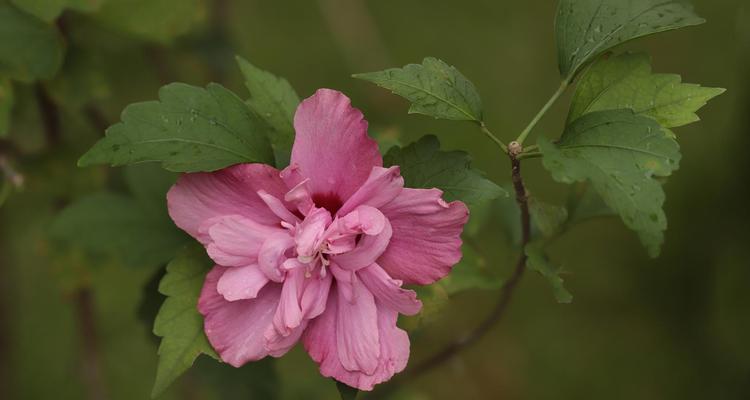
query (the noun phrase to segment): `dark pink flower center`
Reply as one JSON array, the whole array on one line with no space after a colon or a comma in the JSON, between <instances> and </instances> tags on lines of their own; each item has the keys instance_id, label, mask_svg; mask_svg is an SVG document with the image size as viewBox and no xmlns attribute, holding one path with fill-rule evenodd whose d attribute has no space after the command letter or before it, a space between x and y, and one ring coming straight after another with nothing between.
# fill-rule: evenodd
<instances>
[{"instance_id":1,"label":"dark pink flower center","mask_svg":"<svg viewBox=\"0 0 750 400\"><path fill-rule=\"evenodd\" d=\"M317 207L324 208L329 211L331 215L336 215L337 211L342 207L343 203L337 195L333 193L322 194L318 193L313 195L312 199L314 203Z\"/></svg>"}]
</instances>

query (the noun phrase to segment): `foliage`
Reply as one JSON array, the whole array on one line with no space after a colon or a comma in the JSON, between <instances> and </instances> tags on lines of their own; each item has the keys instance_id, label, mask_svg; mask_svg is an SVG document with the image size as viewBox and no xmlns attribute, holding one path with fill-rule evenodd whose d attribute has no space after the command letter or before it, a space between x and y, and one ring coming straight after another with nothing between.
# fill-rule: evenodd
<instances>
[{"instance_id":1,"label":"foliage","mask_svg":"<svg viewBox=\"0 0 750 400\"><path fill-rule=\"evenodd\" d=\"M554 144L545 139L540 140L540 148L544 156L543 164L557 181L568 183L589 180L608 206L619 213L627 226L637 231L642 241L652 256L658 255L666 225L666 218L662 208L665 198L661 183L654 178L669 176L678 167L680 159L679 147L675 141L664 134L655 120L634 114L631 110L596 111L579 119L569 126L558 142Z\"/></svg>"},{"instance_id":2,"label":"foliage","mask_svg":"<svg viewBox=\"0 0 750 400\"><path fill-rule=\"evenodd\" d=\"M407 187L420 188L438 188L444 191L446 201L460 200L469 205L475 205L508 194L505 190L484 177L482 173L471 168L471 162L468 154L461 151L455 151L449 152L440 150L440 142L435 136L429 135L423 137L418 141L402 148L397 146L392 147L384 157L384 165L389 166L394 165L399 166Z\"/></svg>"},{"instance_id":3,"label":"foliage","mask_svg":"<svg viewBox=\"0 0 750 400\"><path fill-rule=\"evenodd\" d=\"M135 84L142 70L123 77L130 69L153 61L158 75L174 75L158 61L167 56L186 70L197 69L183 52L196 39L189 34L206 20L207 3L197 0L0 0L0 152L12 147L9 157L0 153L0 204L16 196L10 173L37 141L45 141L49 151L82 151L78 166L125 166L111 171L100 181L91 179L85 190L66 189L45 200L44 225L50 237L64 243L64 287L74 292L101 284L97 297L116 296L118 285L100 283L99 274L126 274L137 285L168 263L157 291L166 297L154 320L153 333L161 338L152 396L170 396L169 386L193 366L195 377L221 389L221 396L276 398L279 380L273 359L235 369L223 364L203 333L203 320L196 307L204 277L212 263L201 248L173 225L167 214L164 196L179 172L215 171L238 163L263 163L287 167L294 138L294 113L301 99L289 81L238 57L239 72L249 93L244 99L218 83L202 87L172 82L160 88L157 100L129 104L102 138L87 132L122 108L119 100L138 100L142 92L111 101L113 94ZM415 288L425 305L419 322L430 320L462 293L499 290L506 282L508 260L518 257L550 284L556 302L571 303L573 296L564 286L562 263L553 260L551 247L575 227L596 218L616 216L637 235L651 257L659 256L667 227L665 183L681 164L679 137L670 130L698 121L697 111L725 90L684 83L680 75L654 72L647 53L617 53L616 46L643 36L704 23L688 2L673 0L559 0L555 30L562 86L510 149L487 129L489 112L510 120L505 110L486 110L475 85L454 66L429 56L419 64L354 75L410 101L409 111L438 119L472 122L497 142L513 162L533 163L536 158L555 182L571 185L565 205L542 200L527 180L525 191L512 194L510 184L499 184L474 166L467 151L442 149L437 136L426 135L405 146L384 127L374 132L384 152L384 166L399 166L407 188L440 188L446 201L461 201L470 206L472 217L463 234L462 259L446 278L428 287ZM560 134L550 131L533 146L523 147L524 138L567 88L576 87ZM531 230L524 233L518 204L529 206ZM359 391L336 382L341 399L355 399ZM88 151L67 148L67 141L96 142ZM210 67L200 75L226 80L222 68ZM22 137L27 132L47 128L46 137ZM107 59L121 52L128 61L124 66ZM62 119L70 126L61 133L50 127ZM50 277L35 272L24 278L29 282ZM405 321L417 338L423 326ZM458 130L446 143L455 147L454 137L470 135ZM111 318L119 311L112 305L103 308ZM209 32L224 41L222 26ZM151 300L162 298L153 289L144 295ZM495 236L504 231L509 242L501 244ZM52 302L39 302L44 307L57 310ZM102 28L101 37L85 37ZM47 293L55 287L48 282L43 287ZM27 119L39 126L28 130Z\"/></svg>"},{"instance_id":4,"label":"foliage","mask_svg":"<svg viewBox=\"0 0 750 400\"><path fill-rule=\"evenodd\" d=\"M410 113L419 113L441 119L455 120L482 121L482 107L480 98L474 85L455 68L438 59L428 57L423 60L422 64L410 64L402 68L396 68L378 72L357 74L353 77L372 82L393 92L405 98L411 102Z\"/></svg>"},{"instance_id":5,"label":"foliage","mask_svg":"<svg viewBox=\"0 0 750 400\"><path fill-rule=\"evenodd\" d=\"M211 263L200 246L192 245L180 252L167 266L167 272L159 285L159 292L167 296L154 322L154 334L163 338L159 347L159 361L155 384L152 393L152 397L158 396L178 377L188 369L199 355L205 354L218 360L218 356L210 345L203 330L203 320L197 309L197 303L205 276Z\"/></svg>"},{"instance_id":6,"label":"foliage","mask_svg":"<svg viewBox=\"0 0 750 400\"><path fill-rule=\"evenodd\" d=\"M243 58L237 57L238 62L245 80L245 84L251 95L247 102L248 106L266 123L270 130L267 134L273 147L277 167L282 168L288 165L291 149L294 138L294 131L293 120L296 109L300 101L297 94L288 81L256 67Z\"/></svg>"},{"instance_id":7,"label":"foliage","mask_svg":"<svg viewBox=\"0 0 750 400\"><path fill-rule=\"evenodd\" d=\"M151 161L160 161L166 170L178 172L213 171L236 163L247 162L273 163L273 154L268 140L260 126L261 122L245 105L240 98L218 84L209 84L206 89L175 83L163 87L159 93L160 101L155 101L132 104L123 111L122 122L109 128L106 136L80 158L79 166L107 163L116 166Z\"/></svg>"},{"instance_id":8,"label":"foliage","mask_svg":"<svg viewBox=\"0 0 750 400\"><path fill-rule=\"evenodd\" d=\"M598 55L620 44L633 39L651 34L704 23L704 19L696 15L693 11L692 6L681 0L636 0L624 2L620 0L561 0L558 4L556 24L556 33L560 73L568 81L579 71L581 67Z\"/></svg>"}]
</instances>

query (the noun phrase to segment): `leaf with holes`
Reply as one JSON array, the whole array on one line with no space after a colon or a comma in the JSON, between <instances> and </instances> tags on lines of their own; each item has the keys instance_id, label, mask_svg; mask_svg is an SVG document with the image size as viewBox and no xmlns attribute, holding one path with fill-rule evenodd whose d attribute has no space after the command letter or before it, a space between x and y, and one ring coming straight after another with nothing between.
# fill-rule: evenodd
<instances>
[{"instance_id":1,"label":"leaf with holes","mask_svg":"<svg viewBox=\"0 0 750 400\"><path fill-rule=\"evenodd\" d=\"M195 243L187 247L168 264L166 274L159 285L159 292L167 296L154 322L154 334L162 338L158 351L159 357L156 380L152 392L152 397L158 396L178 377L191 367L196 358L202 353L219 360L218 356L210 345L204 333L202 316L198 312L197 305L204 279L212 263L207 257L204 249Z\"/></svg>"},{"instance_id":2,"label":"leaf with holes","mask_svg":"<svg viewBox=\"0 0 750 400\"><path fill-rule=\"evenodd\" d=\"M160 162L165 169L176 172L214 171L237 163L252 162L273 164L273 152L260 122L241 99L225 88L217 84L211 84L205 89L180 83L174 83L163 87L159 92L160 101L154 101L132 104L122 112L122 122L108 128L105 137L95 144L79 161L79 167L106 163L115 166L153 161Z\"/></svg>"},{"instance_id":3,"label":"leaf with holes","mask_svg":"<svg viewBox=\"0 0 750 400\"><path fill-rule=\"evenodd\" d=\"M651 34L704 23L704 19L695 14L691 5L682 0L560 0L555 24L560 73L565 80L571 80L583 65L609 49L630 40Z\"/></svg>"},{"instance_id":4,"label":"leaf with holes","mask_svg":"<svg viewBox=\"0 0 750 400\"><path fill-rule=\"evenodd\" d=\"M703 87L693 84L682 83L680 75L670 74L658 74L652 73L649 55L624 53L615 57L603 57L593 65L583 76L577 86L568 119L569 123L585 114L596 111L620 109L632 109L638 114L649 116L655 119L665 128L679 127L698 121L699 117L695 113L711 99L723 93L726 89Z\"/></svg>"},{"instance_id":5,"label":"leaf with holes","mask_svg":"<svg viewBox=\"0 0 750 400\"><path fill-rule=\"evenodd\" d=\"M258 116L263 119L270 129L268 135L274 151L277 168L283 168L288 165L295 134L293 122L295 112L300 100L297 94L288 81L256 67L241 57L236 58L245 79L245 84L252 96L246 102Z\"/></svg>"},{"instance_id":6,"label":"leaf with holes","mask_svg":"<svg viewBox=\"0 0 750 400\"><path fill-rule=\"evenodd\" d=\"M680 159L679 146L675 141L662 133L660 125L653 119L637 115L631 110L595 111L580 118L567 128L559 142L553 143L543 138L538 143L544 156L543 163L557 181L567 183L589 181L607 205L619 214L627 226L636 231L651 256L657 256L663 241L663 232L668 224L662 208L665 198L660 181L654 178L667 176L677 169Z\"/></svg>"},{"instance_id":7,"label":"leaf with holes","mask_svg":"<svg viewBox=\"0 0 750 400\"><path fill-rule=\"evenodd\" d=\"M471 159L467 153L460 151L441 151L439 140L434 136L428 135L423 137L418 141L402 148L397 146L390 149L384 158L384 166L398 165L404 178L406 187L417 188L437 188L444 191L444 196L447 201L460 200L470 206L502 196L507 196L507 192L491 181L485 178L483 174L471 167Z\"/></svg>"},{"instance_id":8,"label":"leaf with holes","mask_svg":"<svg viewBox=\"0 0 750 400\"><path fill-rule=\"evenodd\" d=\"M422 64L409 64L402 68L395 68L377 72L356 74L352 77L372 82L412 102L409 113L418 113L441 119L455 120L482 121L482 104L478 93L474 85L455 68L438 59L429 57L424 59Z\"/></svg>"}]
</instances>

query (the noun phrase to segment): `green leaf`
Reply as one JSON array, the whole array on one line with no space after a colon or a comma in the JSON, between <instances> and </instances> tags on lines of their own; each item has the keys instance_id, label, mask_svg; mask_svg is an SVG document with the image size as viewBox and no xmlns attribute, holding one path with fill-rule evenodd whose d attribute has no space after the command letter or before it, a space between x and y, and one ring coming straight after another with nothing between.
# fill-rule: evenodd
<instances>
[{"instance_id":1,"label":"green leaf","mask_svg":"<svg viewBox=\"0 0 750 400\"><path fill-rule=\"evenodd\" d=\"M651 34L704 23L704 19L695 14L691 5L681 0L560 0L555 24L560 71L565 80L571 80L582 66L600 54L624 42Z\"/></svg>"},{"instance_id":2,"label":"green leaf","mask_svg":"<svg viewBox=\"0 0 750 400\"><path fill-rule=\"evenodd\" d=\"M64 9L73 9L78 11L87 12L96 11L105 0L12 0L12 3L19 8L45 21L50 22L54 20L61 14Z\"/></svg>"},{"instance_id":3,"label":"green leaf","mask_svg":"<svg viewBox=\"0 0 750 400\"><path fill-rule=\"evenodd\" d=\"M4 0L0 0L0 76L28 82L39 79L50 79L56 74L62 63L64 51L64 47L62 39L55 27L40 20L16 8Z\"/></svg>"},{"instance_id":4,"label":"green leaf","mask_svg":"<svg viewBox=\"0 0 750 400\"><path fill-rule=\"evenodd\" d=\"M555 298L558 303L568 303L572 302L572 296L564 286L564 282L560 275L560 268L552 264L544 251L540 242L532 242L526 246L525 251L527 257L527 267L539 273L546 278L552 287Z\"/></svg>"},{"instance_id":5,"label":"green leaf","mask_svg":"<svg viewBox=\"0 0 750 400\"><path fill-rule=\"evenodd\" d=\"M13 87L9 79L0 79L0 137L3 137L7 135L10 125L11 112L14 102L14 96Z\"/></svg>"},{"instance_id":6,"label":"green leaf","mask_svg":"<svg viewBox=\"0 0 750 400\"><path fill-rule=\"evenodd\" d=\"M334 381L336 382L336 386L342 400L355 400L359 392L358 390L338 381Z\"/></svg>"},{"instance_id":7,"label":"green leaf","mask_svg":"<svg viewBox=\"0 0 750 400\"><path fill-rule=\"evenodd\" d=\"M557 206L545 203L533 197L530 197L528 202L532 221L537 229L545 236L552 236L560 231L568 218L568 212L566 208L561 206Z\"/></svg>"},{"instance_id":8,"label":"green leaf","mask_svg":"<svg viewBox=\"0 0 750 400\"><path fill-rule=\"evenodd\" d=\"M122 113L122 122L112 126L106 131L106 137L97 142L78 162L80 167L107 163L115 166L152 161L160 161L165 169L177 172L214 171L237 163L250 162L273 164L273 155L271 147L257 119L240 98L218 84L211 84L205 89L179 83L163 86L159 92L160 101L153 101L131 104Z\"/></svg>"},{"instance_id":9,"label":"green leaf","mask_svg":"<svg viewBox=\"0 0 750 400\"><path fill-rule=\"evenodd\" d=\"M680 157L679 146L674 140L664 135L659 124L653 119L634 114L632 110L614 110L590 113L580 118L567 128L559 142L554 144L543 138L538 143L544 155L543 164L557 181L567 183L588 180L609 207L618 212L627 226L638 232L642 243L646 246L650 255L654 257L658 255L667 223L662 207L666 197L657 178L668 176L678 168Z\"/></svg>"},{"instance_id":10,"label":"green leaf","mask_svg":"<svg viewBox=\"0 0 750 400\"><path fill-rule=\"evenodd\" d=\"M393 147L384 158L384 166L399 165L407 187L416 188L437 188L443 190L446 201L461 200L470 206L508 194L505 190L486 178L479 172L471 167L471 159L467 153L460 151L441 151L439 141L436 136L428 135L403 148Z\"/></svg>"},{"instance_id":11,"label":"green leaf","mask_svg":"<svg viewBox=\"0 0 750 400\"><path fill-rule=\"evenodd\" d=\"M133 35L146 40L164 43L168 43L177 37L187 32L206 16L205 3L200 0L106 0L100 10L93 17L108 27Z\"/></svg>"},{"instance_id":12,"label":"green leaf","mask_svg":"<svg viewBox=\"0 0 750 400\"><path fill-rule=\"evenodd\" d=\"M144 267L155 266L166 262L172 258L178 249L186 243L187 239L166 217L157 218L134 199L123 195L105 192L90 195L77 201L63 210L56 218L51 228L51 236L79 247L93 254L112 256L122 260L124 264L133 267Z\"/></svg>"},{"instance_id":13,"label":"green leaf","mask_svg":"<svg viewBox=\"0 0 750 400\"><path fill-rule=\"evenodd\" d=\"M236 58L245 79L245 84L251 95L247 102L251 108L270 128L269 136L276 160L276 167L282 168L288 165L295 134L293 120L296 109L300 102L299 97L288 81L256 67L241 57Z\"/></svg>"},{"instance_id":14,"label":"green leaf","mask_svg":"<svg viewBox=\"0 0 750 400\"><path fill-rule=\"evenodd\" d=\"M409 64L402 68L395 68L377 72L356 74L352 77L371 82L409 100L412 104L409 113L418 113L441 119L455 120L482 121L482 106L480 98L474 85L455 68L438 59L429 57L424 59L422 64Z\"/></svg>"},{"instance_id":15,"label":"green leaf","mask_svg":"<svg viewBox=\"0 0 750 400\"><path fill-rule=\"evenodd\" d=\"M706 104L708 100L723 93L726 89L702 87L698 85L682 83L680 75L668 74L652 74L650 59L646 54L634 54L626 53L615 57L602 57L584 75L577 86L568 119L569 123L585 114L596 111L620 109L633 109L636 113L654 118L665 128L679 127L700 120L695 112Z\"/></svg>"},{"instance_id":16,"label":"green leaf","mask_svg":"<svg viewBox=\"0 0 750 400\"><path fill-rule=\"evenodd\" d=\"M205 277L212 264L205 254L205 250L200 246L194 244L187 247L168 264L166 273L159 286L159 292L167 296L154 322L154 334L163 338L158 350L159 358L156 379L152 392L152 397L158 396L178 377L191 367L196 358L201 354L206 354L218 360L218 356L210 345L204 333L203 320L197 309L197 303Z\"/></svg>"}]
</instances>

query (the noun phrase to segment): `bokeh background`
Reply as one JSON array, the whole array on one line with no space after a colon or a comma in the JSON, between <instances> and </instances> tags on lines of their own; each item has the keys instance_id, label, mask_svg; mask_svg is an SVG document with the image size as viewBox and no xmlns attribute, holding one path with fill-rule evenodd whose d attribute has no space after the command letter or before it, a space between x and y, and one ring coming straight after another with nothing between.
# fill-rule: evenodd
<instances>
[{"instance_id":1,"label":"bokeh background","mask_svg":"<svg viewBox=\"0 0 750 400\"><path fill-rule=\"evenodd\" d=\"M96 12L65 11L54 22L67 48L63 65L54 78L37 82L16 82L10 133L0 147L26 182L0 209L0 399L147 399L155 376L157 342L149 326L160 301L154 290L163 267L131 267L116 257L96 256L50 238L50 227L57 213L72 201L102 189L123 190L121 169L78 169L74 162L130 102L154 99L160 86L175 80L200 86L214 80L246 96L233 55L241 55L260 67L287 78L304 98L321 86L346 92L371 122L371 132L409 142L426 133L437 134L447 148L469 150L476 165L497 182L509 182L508 163L472 125L407 115L407 102L349 75L403 65L433 55L458 67L480 89L489 127L505 141L515 137L559 84L553 35L554 3L548 0L511 1L283 0L104 0ZM564 266L566 284L574 297L573 304L557 305L545 280L532 273L524 278L506 318L481 341L447 363L395 388L394 399L750 399L750 285L748 191L750 134L750 7L745 0L694 0L697 10L709 23L636 41L622 48L650 52L656 72L680 73L685 81L729 89L701 112L702 122L677 130L684 156L680 171L666 184L669 229L661 258L650 260L636 239L618 220L600 220L580 225L553 246L553 258ZM282 359L264 361L236 370L200 357L195 367L164 394L163 399L336 399L335 384L319 376L314 364L299 347ZM498 294L492 290L472 290L452 296L412 332L412 364L424 359L477 324L488 313ZM504 229L493 220L482 231L483 263L501 276L508 276L517 255L504 236ZM537 160L528 160L524 168L529 191L548 202L563 202L567 190L550 179ZM557 136L565 119L566 101L559 102L535 133ZM57 113L60 128L50 130L50 110Z\"/></svg>"}]
</instances>

